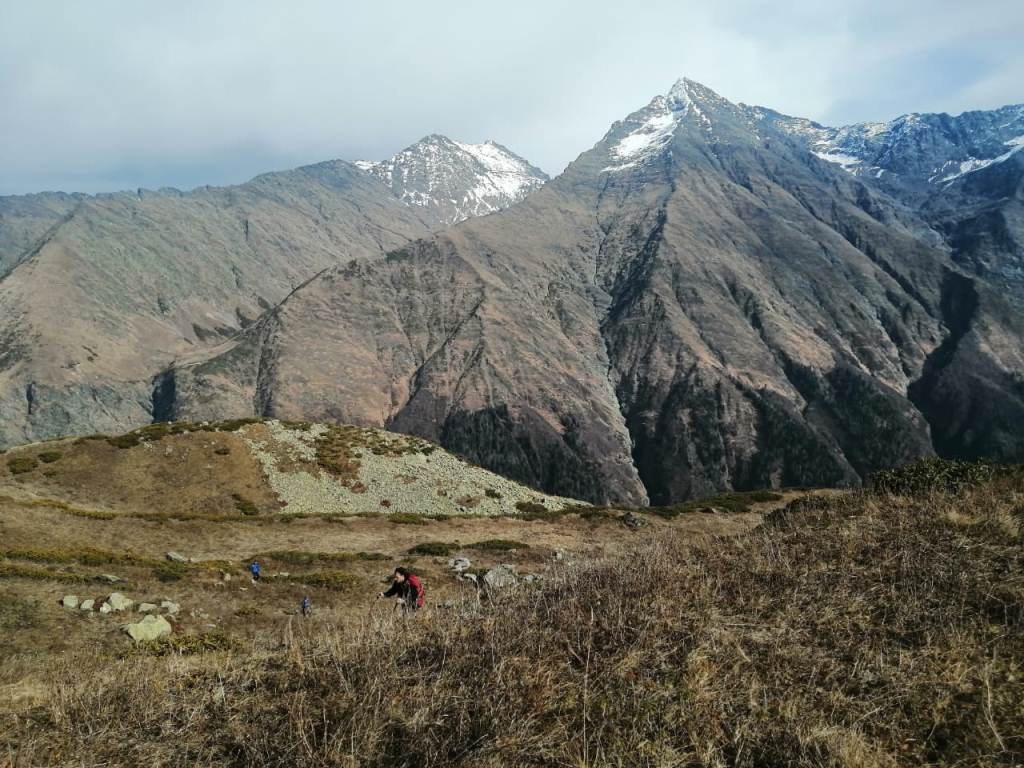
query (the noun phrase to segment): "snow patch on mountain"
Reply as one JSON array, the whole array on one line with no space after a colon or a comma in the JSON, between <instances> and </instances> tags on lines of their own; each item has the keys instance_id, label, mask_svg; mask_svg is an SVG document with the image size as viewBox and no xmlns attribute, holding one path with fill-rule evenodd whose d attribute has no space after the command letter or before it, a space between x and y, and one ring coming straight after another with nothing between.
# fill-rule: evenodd
<instances>
[{"instance_id":1,"label":"snow patch on mountain","mask_svg":"<svg viewBox=\"0 0 1024 768\"><path fill-rule=\"evenodd\" d=\"M819 158L827 162L839 165L844 170L849 172L861 165L861 159L857 157L839 152L829 151L818 151L816 150L811 152Z\"/></svg>"},{"instance_id":2,"label":"snow patch on mountain","mask_svg":"<svg viewBox=\"0 0 1024 768\"><path fill-rule=\"evenodd\" d=\"M994 158L988 159L979 159L971 157L966 161L960 163L959 171L941 179L942 182L950 182L958 178L982 169L1005 161L1024 148L1024 134L1004 142L1004 146L1010 146L1010 150Z\"/></svg>"}]
</instances>

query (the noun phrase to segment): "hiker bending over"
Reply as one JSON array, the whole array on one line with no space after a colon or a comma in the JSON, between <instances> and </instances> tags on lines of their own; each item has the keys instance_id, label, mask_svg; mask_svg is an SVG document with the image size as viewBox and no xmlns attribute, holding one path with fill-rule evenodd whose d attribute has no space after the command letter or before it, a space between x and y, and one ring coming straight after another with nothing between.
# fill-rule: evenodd
<instances>
[{"instance_id":1,"label":"hiker bending over","mask_svg":"<svg viewBox=\"0 0 1024 768\"><path fill-rule=\"evenodd\" d=\"M259 563L257 561L253 561L250 566L249 569L251 573L253 583L254 582L258 582L260 579L261 568Z\"/></svg>"},{"instance_id":2,"label":"hiker bending over","mask_svg":"<svg viewBox=\"0 0 1024 768\"><path fill-rule=\"evenodd\" d=\"M378 593L378 598L396 597L396 606L408 611L414 611L424 606L425 592L420 578L405 567L399 567L394 570L392 577L392 586L385 592Z\"/></svg>"},{"instance_id":3,"label":"hiker bending over","mask_svg":"<svg viewBox=\"0 0 1024 768\"><path fill-rule=\"evenodd\" d=\"M310 615L312 603L310 598L308 595L303 597L300 606L301 615L306 616Z\"/></svg>"}]
</instances>

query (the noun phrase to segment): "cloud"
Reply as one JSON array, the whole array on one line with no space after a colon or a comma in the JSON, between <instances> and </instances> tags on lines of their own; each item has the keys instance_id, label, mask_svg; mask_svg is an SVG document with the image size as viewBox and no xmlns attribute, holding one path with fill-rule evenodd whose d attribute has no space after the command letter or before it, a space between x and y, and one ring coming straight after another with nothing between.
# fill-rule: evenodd
<instances>
[{"instance_id":1,"label":"cloud","mask_svg":"<svg viewBox=\"0 0 1024 768\"><path fill-rule=\"evenodd\" d=\"M1016 31L1024 27L1024 5L1017 2L868 1L771 3L749 0L695 3L655 0L631 4L601 0L527 0L503 6L460 0L373 4L338 0L278 2L230 0L157 4L109 0L75 3L35 0L0 7L0 194L59 189L90 191L164 185L191 186L241 181L259 172L335 157L381 159L432 131L471 141L495 138L553 174L599 139L611 122L638 108L684 73L734 100L761 104L828 122L889 118L906 111L958 111L1024 101L1024 58Z\"/></svg>"}]
</instances>

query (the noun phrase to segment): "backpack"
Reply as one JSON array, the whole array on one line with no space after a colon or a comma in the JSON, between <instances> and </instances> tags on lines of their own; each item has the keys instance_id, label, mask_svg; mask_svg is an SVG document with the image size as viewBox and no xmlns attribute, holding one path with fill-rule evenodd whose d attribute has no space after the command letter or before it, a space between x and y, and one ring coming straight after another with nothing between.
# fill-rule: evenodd
<instances>
[{"instance_id":1,"label":"backpack","mask_svg":"<svg viewBox=\"0 0 1024 768\"><path fill-rule=\"evenodd\" d=\"M411 574L407 577L407 581L414 594L415 598L414 604L416 608L422 608L425 600L425 590L418 576Z\"/></svg>"}]
</instances>

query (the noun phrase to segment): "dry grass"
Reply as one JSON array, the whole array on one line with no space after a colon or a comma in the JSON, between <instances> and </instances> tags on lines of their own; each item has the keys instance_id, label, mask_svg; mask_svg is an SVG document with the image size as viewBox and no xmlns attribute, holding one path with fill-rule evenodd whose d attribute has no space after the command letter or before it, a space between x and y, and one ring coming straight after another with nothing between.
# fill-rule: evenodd
<instances>
[{"instance_id":1,"label":"dry grass","mask_svg":"<svg viewBox=\"0 0 1024 768\"><path fill-rule=\"evenodd\" d=\"M912 498L864 494L811 498L791 505L753 532L685 548L648 542L635 552L556 570L544 581L481 603L467 603L402 619L389 615L307 632L288 626L279 653L212 652L189 661L177 656L55 670L49 705L3 724L9 759L14 764L303 766L810 766L1017 765L1024 754L1024 495L1019 488L985 488Z\"/></svg>"}]
</instances>

